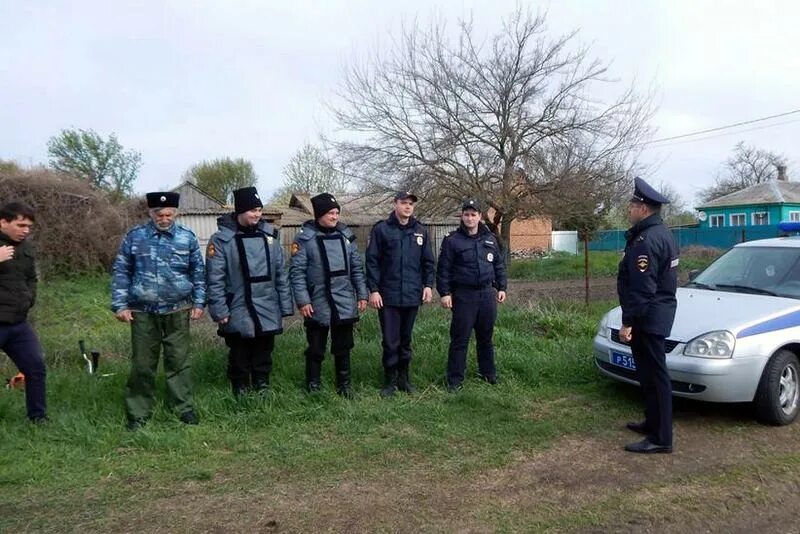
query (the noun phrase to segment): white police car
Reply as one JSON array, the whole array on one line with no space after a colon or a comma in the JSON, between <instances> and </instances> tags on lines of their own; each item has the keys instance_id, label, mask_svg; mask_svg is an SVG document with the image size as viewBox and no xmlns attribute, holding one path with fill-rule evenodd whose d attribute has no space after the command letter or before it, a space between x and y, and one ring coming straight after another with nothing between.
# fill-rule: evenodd
<instances>
[{"instance_id":1,"label":"white police car","mask_svg":"<svg viewBox=\"0 0 800 534\"><path fill-rule=\"evenodd\" d=\"M768 423L782 425L791 423L798 415L800 381L800 237L784 237L741 243L732 248L677 292L678 305L672 331L666 342L666 359L674 395L714 402L754 402L758 419ZM620 342L618 334L621 323L621 310L618 306L603 316L593 343L596 364L602 373L620 381L637 384L635 366L629 346ZM787 232L800 230L800 223L781 223L781 229Z\"/></svg>"}]
</instances>

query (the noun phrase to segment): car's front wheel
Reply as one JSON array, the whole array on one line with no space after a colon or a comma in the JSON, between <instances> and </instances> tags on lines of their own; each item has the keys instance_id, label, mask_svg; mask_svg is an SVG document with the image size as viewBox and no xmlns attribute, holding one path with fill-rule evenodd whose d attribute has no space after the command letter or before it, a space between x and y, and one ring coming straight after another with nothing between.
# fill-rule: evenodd
<instances>
[{"instance_id":1,"label":"car's front wheel","mask_svg":"<svg viewBox=\"0 0 800 534\"><path fill-rule=\"evenodd\" d=\"M766 423L776 425L786 425L794 421L798 414L800 391L800 367L797 356L790 351L782 349L776 352L767 363L761 378L754 402L758 419Z\"/></svg>"}]
</instances>

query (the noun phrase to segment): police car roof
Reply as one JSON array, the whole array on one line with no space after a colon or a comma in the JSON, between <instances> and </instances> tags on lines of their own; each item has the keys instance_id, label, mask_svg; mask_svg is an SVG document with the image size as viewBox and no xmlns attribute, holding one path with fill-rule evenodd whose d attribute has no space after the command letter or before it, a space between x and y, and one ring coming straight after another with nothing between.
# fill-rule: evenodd
<instances>
[{"instance_id":1,"label":"police car roof","mask_svg":"<svg viewBox=\"0 0 800 534\"><path fill-rule=\"evenodd\" d=\"M777 247L796 248L800 248L800 236L790 236L788 237L784 237L764 239L744 242L736 245L735 248L744 247Z\"/></svg>"}]
</instances>

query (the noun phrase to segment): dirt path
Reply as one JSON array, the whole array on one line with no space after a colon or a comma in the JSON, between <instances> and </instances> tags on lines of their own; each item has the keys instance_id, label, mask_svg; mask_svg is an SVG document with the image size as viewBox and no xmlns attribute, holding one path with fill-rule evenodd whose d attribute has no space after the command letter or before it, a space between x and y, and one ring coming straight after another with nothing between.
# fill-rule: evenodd
<instances>
[{"instance_id":1,"label":"dirt path","mask_svg":"<svg viewBox=\"0 0 800 534\"><path fill-rule=\"evenodd\" d=\"M641 456L622 452L621 445L638 437L620 427L599 435L571 436L538 453L517 458L508 466L467 474L436 474L410 463L405 470L392 465L383 476L361 477L357 466L333 479L316 484L291 482L291 477L242 481L235 491L209 492L207 486L187 482L179 494L155 500L149 510L119 512L119 531L164 530L219 532L319 532L491 532L495 531L612 532L752 532L762 529L772 532L799 532L800 478L798 471L800 425L778 428L756 425L742 406L688 405L677 404L676 416L676 449L673 455ZM570 399L579 410L584 399ZM215 482L231 482L230 476L219 477Z\"/></svg>"},{"instance_id":2,"label":"dirt path","mask_svg":"<svg viewBox=\"0 0 800 534\"><path fill-rule=\"evenodd\" d=\"M205 485L188 482L180 494L154 501L151 508L132 518L130 511L120 512L120 531L153 530L153 517L158 517L156 530L220 532L244 531L271 532L323 531L328 532L492 532L496 531L611 532L705 532L746 533L757 532L800 533L800 424L777 428L754 423L748 406L694 403L677 399L675 419L676 449L673 455L640 456L623 452L622 445L640 438L621 427L596 435L575 435L564 438L546 450L532 455L522 455L504 467L467 474L442 474L410 463L404 469L392 464L382 476L363 476L356 466L330 481L297 484L292 478L262 479L253 485L252 473L242 479L239 490L209 494ZM584 297L584 280L536 282L514 280L509 287L510 302L522 303L546 299L581 301ZM592 300L615 300L617 283L612 277L591 280ZM584 399L560 399L578 409L588 409ZM229 484L236 475L219 475L214 480Z\"/></svg>"},{"instance_id":3,"label":"dirt path","mask_svg":"<svg viewBox=\"0 0 800 534\"><path fill-rule=\"evenodd\" d=\"M583 279L574 279L570 280L543 281L509 280L509 303L519 304L543 300L570 301L583 301L585 297L585 283ZM617 299L616 288L616 278L598 278L590 280L590 300L613 300Z\"/></svg>"}]
</instances>

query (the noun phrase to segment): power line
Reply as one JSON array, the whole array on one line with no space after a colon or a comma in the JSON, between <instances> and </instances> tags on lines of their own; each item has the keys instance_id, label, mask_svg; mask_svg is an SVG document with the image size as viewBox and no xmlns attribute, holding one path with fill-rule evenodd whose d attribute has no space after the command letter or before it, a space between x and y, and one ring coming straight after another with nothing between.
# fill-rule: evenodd
<instances>
[{"instance_id":1,"label":"power line","mask_svg":"<svg viewBox=\"0 0 800 534\"><path fill-rule=\"evenodd\" d=\"M654 140L641 143L640 146L653 144L685 138L729 129L782 117L800 113L800 109L796 109L791 111L740 122L728 125L702 130L678 135Z\"/></svg>"},{"instance_id":2,"label":"power line","mask_svg":"<svg viewBox=\"0 0 800 534\"><path fill-rule=\"evenodd\" d=\"M695 139L685 139L659 145L649 148L658 149L683 144L708 140L726 136L734 135L776 127L800 122L800 118L791 120L765 125L729 132L717 133L716 135L712 135Z\"/></svg>"}]
</instances>

